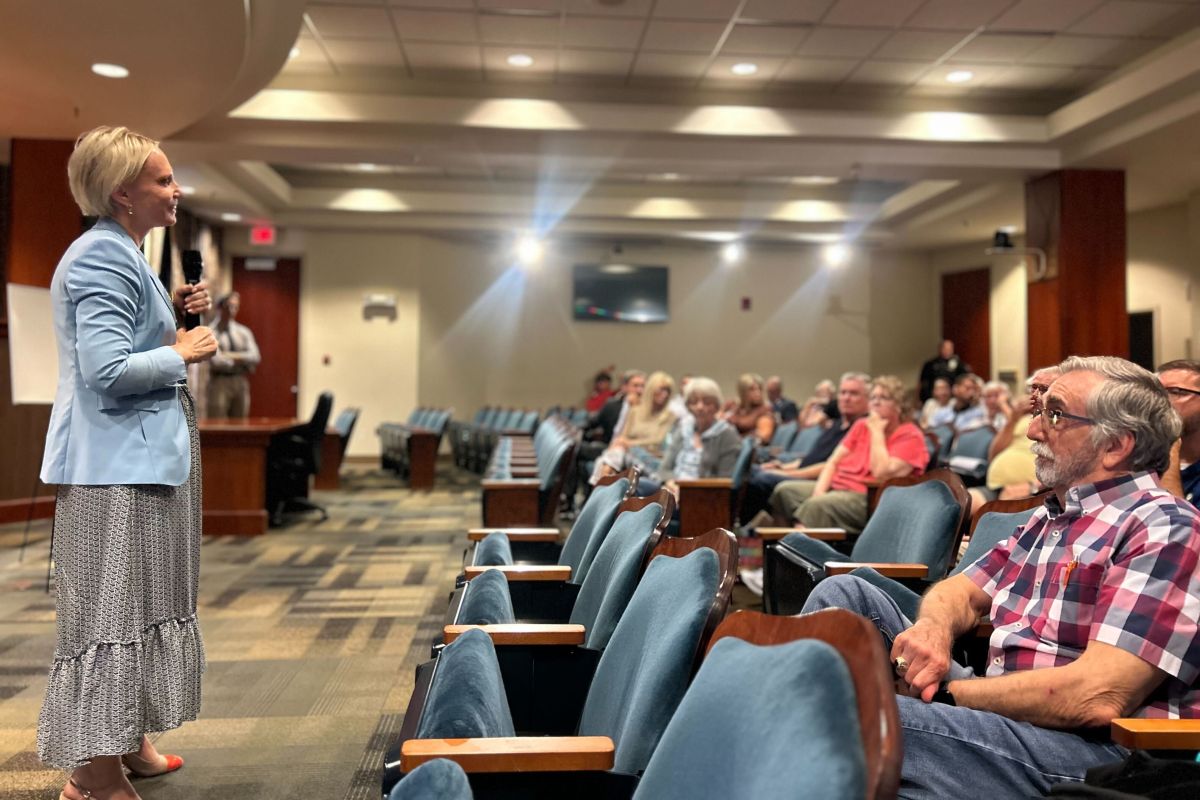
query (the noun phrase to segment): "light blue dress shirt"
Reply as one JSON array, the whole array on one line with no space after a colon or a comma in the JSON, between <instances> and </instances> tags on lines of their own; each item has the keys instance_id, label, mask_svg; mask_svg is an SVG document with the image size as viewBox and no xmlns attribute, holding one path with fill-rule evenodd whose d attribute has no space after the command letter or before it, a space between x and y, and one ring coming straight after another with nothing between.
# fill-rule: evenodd
<instances>
[{"instance_id":1,"label":"light blue dress shirt","mask_svg":"<svg viewBox=\"0 0 1200 800\"><path fill-rule=\"evenodd\" d=\"M47 483L94 485L131 484L182 485L190 471L189 434L176 386L186 381L186 364L171 346L176 340L176 318L171 299L131 237L113 219L103 218L69 247L57 266L50 289L59 361L58 385L48 431L40 479Z\"/></svg>"}]
</instances>

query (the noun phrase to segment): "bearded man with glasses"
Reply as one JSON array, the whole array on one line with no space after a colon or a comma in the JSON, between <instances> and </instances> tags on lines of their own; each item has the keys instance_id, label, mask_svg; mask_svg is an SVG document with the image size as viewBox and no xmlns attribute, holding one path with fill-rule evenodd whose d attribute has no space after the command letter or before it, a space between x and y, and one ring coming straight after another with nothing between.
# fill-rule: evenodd
<instances>
[{"instance_id":1,"label":"bearded man with glasses","mask_svg":"<svg viewBox=\"0 0 1200 800\"><path fill-rule=\"evenodd\" d=\"M1044 795L1056 781L1081 781L1089 768L1123 759L1129 752L1109 739L1109 725L1115 717L1200 718L1200 511L1166 491L1157 480L1183 427L1165 388L1152 373L1121 358L1071 357L1042 397L1029 429L1038 480L1054 491L1024 526L961 573L937 583L924 595L916 621L907 620L893 600L873 585L852 575L827 578L816 587L804 611L834 606L852 610L876 622L896 665L904 752L900 798L988 797L992 800ZM973 629L982 616L993 624L985 677L951 660L953 640Z\"/></svg>"},{"instance_id":2,"label":"bearded man with glasses","mask_svg":"<svg viewBox=\"0 0 1200 800\"><path fill-rule=\"evenodd\" d=\"M1183 427L1181 437L1172 450L1171 464L1163 478L1164 485L1194 504L1200 499L1200 360L1174 360L1158 367L1158 375L1169 396L1173 407L1182 419Z\"/></svg>"}]
</instances>

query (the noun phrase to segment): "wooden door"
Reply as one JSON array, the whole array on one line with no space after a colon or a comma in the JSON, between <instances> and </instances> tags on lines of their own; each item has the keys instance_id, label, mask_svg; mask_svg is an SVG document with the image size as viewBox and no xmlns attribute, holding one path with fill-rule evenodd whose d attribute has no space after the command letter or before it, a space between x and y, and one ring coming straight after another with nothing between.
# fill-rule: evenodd
<instances>
[{"instance_id":1,"label":"wooden door","mask_svg":"<svg viewBox=\"0 0 1200 800\"><path fill-rule=\"evenodd\" d=\"M969 365L975 373L987 380L991 378L990 350L990 271L987 267L963 272L950 273L942 275L942 337L953 341L958 355Z\"/></svg>"},{"instance_id":2,"label":"wooden door","mask_svg":"<svg viewBox=\"0 0 1200 800\"><path fill-rule=\"evenodd\" d=\"M232 287L242 297L238 320L249 327L254 334L263 360L250 378L250 415L260 417L297 417L299 325L300 259L276 258L274 269L246 269L246 258L234 257L233 263Z\"/></svg>"}]
</instances>

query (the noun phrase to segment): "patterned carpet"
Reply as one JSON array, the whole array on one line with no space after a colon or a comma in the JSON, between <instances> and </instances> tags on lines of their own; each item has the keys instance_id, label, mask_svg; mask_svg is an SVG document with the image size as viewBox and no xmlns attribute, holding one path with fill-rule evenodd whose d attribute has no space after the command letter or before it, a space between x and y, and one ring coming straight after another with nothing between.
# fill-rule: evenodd
<instances>
[{"instance_id":1,"label":"patterned carpet","mask_svg":"<svg viewBox=\"0 0 1200 800\"><path fill-rule=\"evenodd\" d=\"M464 530L479 521L478 479L446 465L438 473L438 489L428 494L409 493L390 475L364 468L343 479L343 491L314 494L330 513L326 522L299 521L258 538L206 537L202 551L199 615L208 655L200 719L157 737L159 749L184 755L188 765L175 775L137 781L138 792L145 798L252 799L312 798L377 799L383 751L394 738L411 690L414 667L428 656L428 646L438 631L465 541ZM50 524L36 523L23 560L18 559L24 525L0 526L0 795L8 800L54 800L65 774L42 768L35 753L35 728L54 642L54 600L44 590Z\"/></svg>"}]
</instances>

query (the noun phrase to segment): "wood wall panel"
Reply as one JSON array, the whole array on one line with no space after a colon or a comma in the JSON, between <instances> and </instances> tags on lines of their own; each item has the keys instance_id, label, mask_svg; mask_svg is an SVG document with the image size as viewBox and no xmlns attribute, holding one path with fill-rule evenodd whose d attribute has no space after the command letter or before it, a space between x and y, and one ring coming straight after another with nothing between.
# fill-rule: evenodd
<instances>
[{"instance_id":1,"label":"wood wall panel","mask_svg":"<svg viewBox=\"0 0 1200 800\"><path fill-rule=\"evenodd\" d=\"M971 367L972 371L987 380L991 378L990 307L991 280L990 268L985 268L942 275L942 337L953 341L958 355Z\"/></svg>"}]
</instances>

